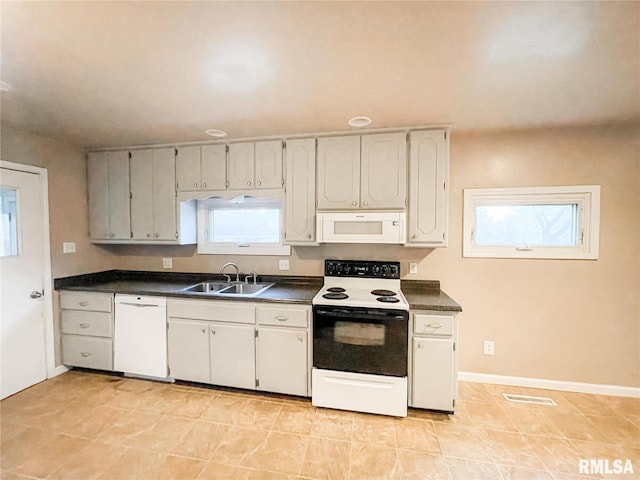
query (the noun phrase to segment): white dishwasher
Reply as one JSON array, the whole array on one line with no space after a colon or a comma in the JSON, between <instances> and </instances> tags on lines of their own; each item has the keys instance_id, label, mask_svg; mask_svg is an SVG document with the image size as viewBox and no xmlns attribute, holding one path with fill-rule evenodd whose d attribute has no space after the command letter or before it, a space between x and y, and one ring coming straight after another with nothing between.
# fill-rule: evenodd
<instances>
[{"instance_id":1,"label":"white dishwasher","mask_svg":"<svg viewBox=\"0 0 640 480\"><path fill-rule=\"evenodd\" d=\"M161 297L128 295L117 294L115 298L114 341L114 370L129 374L147 377L166 378L167 372L166 299Z\"/></svg>"}]
</instances>

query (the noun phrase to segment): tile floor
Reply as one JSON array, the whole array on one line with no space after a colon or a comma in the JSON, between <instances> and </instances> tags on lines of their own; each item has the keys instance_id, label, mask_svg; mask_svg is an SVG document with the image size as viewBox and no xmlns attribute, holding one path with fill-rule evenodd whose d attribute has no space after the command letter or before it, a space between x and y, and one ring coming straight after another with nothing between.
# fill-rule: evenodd
<instances>
[{"instance_id":1,"label":"tile floor","mask_svg":"<svg viewBox=\"0 0 640 480\"><path fill-rule=\"evenodd\" d=\"M305 399L178 385L173 385L72 370L0 402L1 476L4 480L31 478L62 479L276 479L552 479L600 478L604 475L579 476L578 459L632 459L634 475L608 475L612 478L640 478L640 400L460 382L459 407L454 415L414 410L404 419L315 408ZM539 395L554 398L557 407L509 403L502 398L502 392Z\"/></svg>"}]
</instances>

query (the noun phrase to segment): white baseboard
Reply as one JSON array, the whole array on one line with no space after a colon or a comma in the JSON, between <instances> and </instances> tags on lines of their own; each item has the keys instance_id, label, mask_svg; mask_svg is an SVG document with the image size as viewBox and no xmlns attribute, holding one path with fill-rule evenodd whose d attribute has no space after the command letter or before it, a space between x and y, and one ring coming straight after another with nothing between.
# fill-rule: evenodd
<instances>
[{"instance_id":1,"label":"white baseboard","mask_svg":"<svg viewBox=\"0 0 640 480\"><path fill-rule=\"evenodd\" d=\"M523 387L544 389L606 395L636 398L640 398L640 388L602 384L595 384L552 380L523 377L518 377L479 373L467 372L459 372L458 379L462 381Z\"/></svg>"},{"instance_id":2,"label":"white baseboard","mask_svg":"<svg viewBox=\"0 0 640 480\"><path fill-rule=\"evenodd\" d=\"M52 378L62 374L68 371L70 369L69 368L63 365L59 365L61 366L54 367L52 371L51 369L48 373L48 378Z\"/></svg>"}]
</instances>

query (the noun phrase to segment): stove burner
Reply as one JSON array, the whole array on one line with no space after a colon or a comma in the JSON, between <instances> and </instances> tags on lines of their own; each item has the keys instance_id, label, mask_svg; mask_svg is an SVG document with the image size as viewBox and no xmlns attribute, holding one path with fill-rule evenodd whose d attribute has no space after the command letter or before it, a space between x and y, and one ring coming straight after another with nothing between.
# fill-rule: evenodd
<instances>
[{"instance_id":1,"label":"stove burner","mask_svg":"<svg viewBox=\"0 0 640 480\"><path fill-rule=\"evenodd\" d=\"M387 297L391 297L396 295L396 292L394 292L390 290L380 289L375 289L377 290L372 290L370 293L377 296Z\"/></svg>"},{"instance_id":2,"label":"stove burner","mask_svg":"<svg viewBox=\"0 0 640 480\"><path fill-rule=\"evenodd\" d=\"M331 293L326 293L322 295L322 297L327 299L334 300L341 300L349 298L347 294L339 292L329 292Z\"/></svg>"},{"instance_id":3,"label":"stove burner","mask_svg":"<svg viewBox=\"0 0 640 480\"><path fill-rule=\"evenodd\" d=\"M397 297L391 296L380 296L376 298L377 301L385 303L397 303L400 301Z\"/></svg>"},{"instance_id":4,"label":"stove burner","mask_svg":"<svg viewBox=\"0 0 640 480\"><path fill-rule=\"evenodd\" d=\"M341 287L329 287L331 288L327 288L328 293L329 292L336 293L340 293L345 292L345 289Z\"/></svg>"}]
</instances>

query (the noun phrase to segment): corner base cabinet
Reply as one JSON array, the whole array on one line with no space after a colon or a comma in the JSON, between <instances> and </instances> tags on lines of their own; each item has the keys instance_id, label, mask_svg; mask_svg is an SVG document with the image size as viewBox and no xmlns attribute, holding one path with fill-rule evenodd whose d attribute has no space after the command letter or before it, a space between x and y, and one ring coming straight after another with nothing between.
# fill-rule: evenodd
<instances>
[{"instance_id":1,"label":"corner base cabinet","mask_svg":"<svg viewBox=\"0 0 640 480\"><path fill-rule=\"evenodd\" d=\"M409 341L410 363L410 382L409 403L411 407L426 409L454 412L457 395L457 382L458 360L457 350L458 332L457 320L452 312L412 311L410 316L411 326L411 332Z\"/></svg>"}]
</instances>

